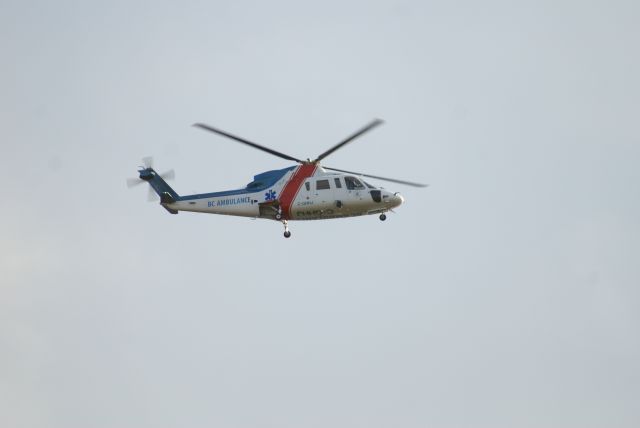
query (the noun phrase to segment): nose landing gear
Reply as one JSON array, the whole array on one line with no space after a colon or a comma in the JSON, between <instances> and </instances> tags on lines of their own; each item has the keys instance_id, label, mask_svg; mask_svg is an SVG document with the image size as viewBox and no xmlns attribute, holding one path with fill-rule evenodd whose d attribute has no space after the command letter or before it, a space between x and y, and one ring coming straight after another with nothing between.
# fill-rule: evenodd
<instances>
[{"instance_id":1,"label":"nose landing gear","mask_svg":"<svg viewBox=\"0 0 640 428\"><path fill-rule=\"evenodd\" d=\"M383 214L380 214L379 218L381 221L385 221L387 217L386 218L386 214L382 213Z\"/></svg>"}]
</instances>

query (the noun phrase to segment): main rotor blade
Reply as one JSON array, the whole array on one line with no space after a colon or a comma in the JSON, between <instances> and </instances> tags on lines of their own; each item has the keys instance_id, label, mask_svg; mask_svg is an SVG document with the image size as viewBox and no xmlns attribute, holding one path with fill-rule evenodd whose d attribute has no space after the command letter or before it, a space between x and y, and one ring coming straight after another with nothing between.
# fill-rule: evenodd
<instances>
[{"instance_id":1,"label":"main rotor blade","mask_svg":"<svg viewBox=\"0 0 640 428\"><path fill-rule=\"evenodd\" d=\"M417 187L426 187L429 185L425 184L412 182L401 180L396 179L377 176L355 172L323 166L324 169L326 169L355 175L372 178L401 184Z\"/></svg>"},{"instance_id":2,"label":"main rotor blade","mask_svg":"<svg viewBox=\"0 0 640 428\"><path fill-rule=\"evenodd\" d=\"M304 163L304 161L269 148L228 133L224 131L217 129L205 124L199 123L195 123L193 126L212 132L213 132L226 137L242 143L284 159L294 161L301 163Z\"/></svg>"},{"instance_id":3,"label":"main rotor blade","mask_svg":"<svg viewBox=\"0 0 640 428\"><path fill-rule=\"evenodd\" d=\"M325 158L334 152L375 127L384 123L384 121L380 119L375 119L367 125L331 148L320 155L313 161L316 163Z\"/></svg>"}]
</instances>

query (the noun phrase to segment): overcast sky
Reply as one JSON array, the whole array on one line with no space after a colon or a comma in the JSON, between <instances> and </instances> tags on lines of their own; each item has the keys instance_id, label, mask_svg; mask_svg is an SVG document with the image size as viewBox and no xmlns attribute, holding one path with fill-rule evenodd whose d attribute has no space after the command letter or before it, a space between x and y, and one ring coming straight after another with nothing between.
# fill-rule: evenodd
<instances>
[{"instance_id":1,"label":"overcast sky","mask_svg":"<svg viewBox=\"0 0 640 428\"><path fill-rule=\"evenodd\" d=\"M0 1L0 194L0 427L152 427L636 427L640 425L640 49L640 6L637 1L285 2ZM271 221L187 213L173 216L146 200L146 188L125 188L144 156L153 155L158 170L176 170L175 191L184 194L245 186L259 172L289 166L287 162L189 126L202 121L300 158L314 157L377 116L387 123L325 160L329 166L430 183L426 190L379 183L403 194L407 202L383 223L375 216L319 222L291 222L292 239L282 238L282 225Z\"/></svg>"}]
</instances>

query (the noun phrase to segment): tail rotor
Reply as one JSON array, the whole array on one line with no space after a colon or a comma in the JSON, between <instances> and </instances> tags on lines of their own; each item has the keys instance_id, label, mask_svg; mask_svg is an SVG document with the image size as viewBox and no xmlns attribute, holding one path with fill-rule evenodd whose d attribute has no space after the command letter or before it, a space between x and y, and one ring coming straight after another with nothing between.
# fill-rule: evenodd
<instances>
[{"instance_id":1,"label":"tail rotor","mask_svg":"<svg viewBox=\"0 0 640 428\"><path fill-rule=\"evenodd\" d=\"M143 166L139 166L139 177L127 178L126 183L128 188L132 188L149 181L155 172L153 169L153 157L144 157L142 160ZM164 180L173 180L175 177L175 171L172 169L158 175ZM151 202L161 199L150 185L148 191L147 199Z\"/></svg>"},{"instance_id":2,"label":"tail rotor","mask_svg":"<svg viewBox=\"0 0 640 428\"><path fill-rule=\"evenodd\" d=\"M153 168L153 157L149 156L145 157L143 157L142 160L145 169Z\"/></svg>"}]
</instances>

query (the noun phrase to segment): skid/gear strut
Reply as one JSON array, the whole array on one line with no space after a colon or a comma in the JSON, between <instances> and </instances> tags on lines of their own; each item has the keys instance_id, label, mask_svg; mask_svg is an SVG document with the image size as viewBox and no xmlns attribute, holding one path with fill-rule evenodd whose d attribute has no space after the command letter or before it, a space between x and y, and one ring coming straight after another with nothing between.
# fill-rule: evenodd
<instances>
[{"instance_id":1,"label":"skid/gear strut","mask_svg":"<svg viewBox=\"0 0 640 428\"><path fill-rule=\"evenodd\" d=\"M284 226L284 236L285 238L289 238L291 236L291 232L289 230L288 225L288 221L286 220L282 220L282 222Z\"/></svg>"}]
</instances>

